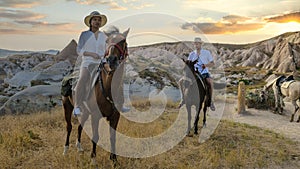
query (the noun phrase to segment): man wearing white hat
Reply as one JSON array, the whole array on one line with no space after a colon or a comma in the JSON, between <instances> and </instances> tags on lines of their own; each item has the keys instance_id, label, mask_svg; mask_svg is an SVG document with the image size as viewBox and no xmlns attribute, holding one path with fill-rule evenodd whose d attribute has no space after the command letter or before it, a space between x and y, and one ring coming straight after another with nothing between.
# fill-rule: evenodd
<instances>
[{"instance_id":1,"label":"man wearing white hat","mask_svg":"<svg viewBox=\"0 0 300 169\"><path fill-rule=\"evenodd\" d=\"M196 72L200 73L202 77L206 79L209 88L209 92L211 100L210 109L215 112L215 108L212 97L213 91L213 82L210 73L208 69L209 67L213 67L215 65L214 62L213 56L211 55L210 51L206 50L201 48L203 43L204 43L201 38L197 37L194 40L194 42L195 50L190 53L187 59L193 62L197 60L197 61L194 66Z\"/></svg>"}]
</instances>

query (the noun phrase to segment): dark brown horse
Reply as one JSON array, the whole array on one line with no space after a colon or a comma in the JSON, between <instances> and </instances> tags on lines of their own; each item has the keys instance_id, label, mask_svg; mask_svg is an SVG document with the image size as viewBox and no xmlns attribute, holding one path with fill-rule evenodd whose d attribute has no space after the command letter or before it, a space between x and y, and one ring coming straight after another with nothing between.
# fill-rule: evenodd
<instances>
[{"instance_id":1,"label":"dark brown horse","mask_svg":"<svg viewBox=\"0 0 300 169\"><path fill-rule=\"evenodd\" d=\"M205 83L205 79L202 79L194 70L194 62L192 62L188 60L185 61L185 67L184 69L185 75L179 82L180 86L183 96L184 103L185 103L188 114L188 127L187 132L188 136L190 134L191 126L191 107L194 105L196 108L196 114L193 129L194 127L194 134L198 134L198 124L200 112L203 107L203 127L207 126L206 125L206 112L210 102L209 101L208 93L206 89L207 88L207 84Z\"/></svg>"},{"instance_id":2,"label":"dark brown horse","mask_svg":"<svg viewBox=\"0 0 300 169\"><path fill-rule=\"evenodd\" d=\"M99 71L97 79L89 95L80 117L80 124L78 128L77 144L76 145L79 151L83 151L80 143L82 130L85 123L89 116L91 116L92 136L92 148L91 157L93 162L95 163L96 152L96 148L99 137L98 129L99 127L99 121L102 117L106 117L109 123L110 127L110 133L111 151L110 158L114 163L115 166L117 164L117 160L115 148L116 134L116 129L119 121L120 115L118 110L119 104L113 101L111 92L122 89L122 86L117 89L113 89L112 84L112 80L115 72L117 68L124 69L124 64L123 60L127 57L127 44L126 39L129 29L123 33L119 33L119 30L116 28L109 32L105 32L107 36L107 56L106 54L107 62L105 63L100 63L99 67ZM67 123L67 136L65 144L64 154L66 154L68 150L69 146L69 139L72 128L71 120L73 109L73 101L72 96L63 96L62 101L65 115L65 119ZM121 82L117 84L121 86ZM115 74L120 73L120 70Z\"/></svg>"}]
</instances>

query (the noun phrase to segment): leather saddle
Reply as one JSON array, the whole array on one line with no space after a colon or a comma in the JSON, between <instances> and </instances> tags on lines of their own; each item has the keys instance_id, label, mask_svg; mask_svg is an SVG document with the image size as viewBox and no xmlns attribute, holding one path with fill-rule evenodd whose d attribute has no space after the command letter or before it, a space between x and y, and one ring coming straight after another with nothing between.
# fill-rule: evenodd
<instances>
[{"instance_id":1,"label":"leather saddle","mask_svg":"<svg viewBox=\"0 0 300 169\"><path fill-rule=\"evenodd\" d=\"M291 75L287 77L283 75L279 77L276 81L276 85L278 88L280 94L283 94L281 92L281 88L284 83L287 82L294 81L294 79L293 75Z\"/></svg>"}]
</instances>

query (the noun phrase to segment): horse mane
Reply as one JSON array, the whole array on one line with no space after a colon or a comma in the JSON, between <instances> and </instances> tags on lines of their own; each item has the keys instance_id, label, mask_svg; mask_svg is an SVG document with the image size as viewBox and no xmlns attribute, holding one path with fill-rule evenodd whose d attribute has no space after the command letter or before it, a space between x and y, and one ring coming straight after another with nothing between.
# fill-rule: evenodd
<instances>
[{"instance_id":1,"label":"horse mane","mask_svg":"<svg viewBox=\"0 0 300 169\"><path fill-rule=\"evenodd\" d=\"M264 86L264 90L268 90L275 82L276 84L276 82L280 77L281 76L277 77L269 82Z\"/></svg>"},{"instance_id":2,"label":"horse mane","mask_svg":"<svg viewBox=\"0 0 300 169\"><path fill-rule=\"evenodd\" d=\"M116 28L118 27L111 25L113 26L109 26L106 30L103 31L106 35L111 36L109 35L120 33L119 28Z\"/></svg>"}]
</instances>

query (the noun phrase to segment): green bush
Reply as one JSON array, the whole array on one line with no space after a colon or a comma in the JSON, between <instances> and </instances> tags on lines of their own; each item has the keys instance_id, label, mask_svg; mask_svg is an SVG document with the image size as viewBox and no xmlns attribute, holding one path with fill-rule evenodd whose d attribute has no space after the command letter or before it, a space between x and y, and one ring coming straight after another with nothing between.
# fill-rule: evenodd
<instances>
[{"instance_id":1,"label":"green bush","mask_svg":"<svg viewBox=\"0 0 300 169\"><path fill-rule=\"evenodd\" d=\"M261 100L260 93L258 92L248 92L246 95L246 104L248 108L265 109L265 110L270 109L275 107L275 99L273 91L266 91L266 96L267 96L264 101Z\"/></svg>"}]
</instances>

